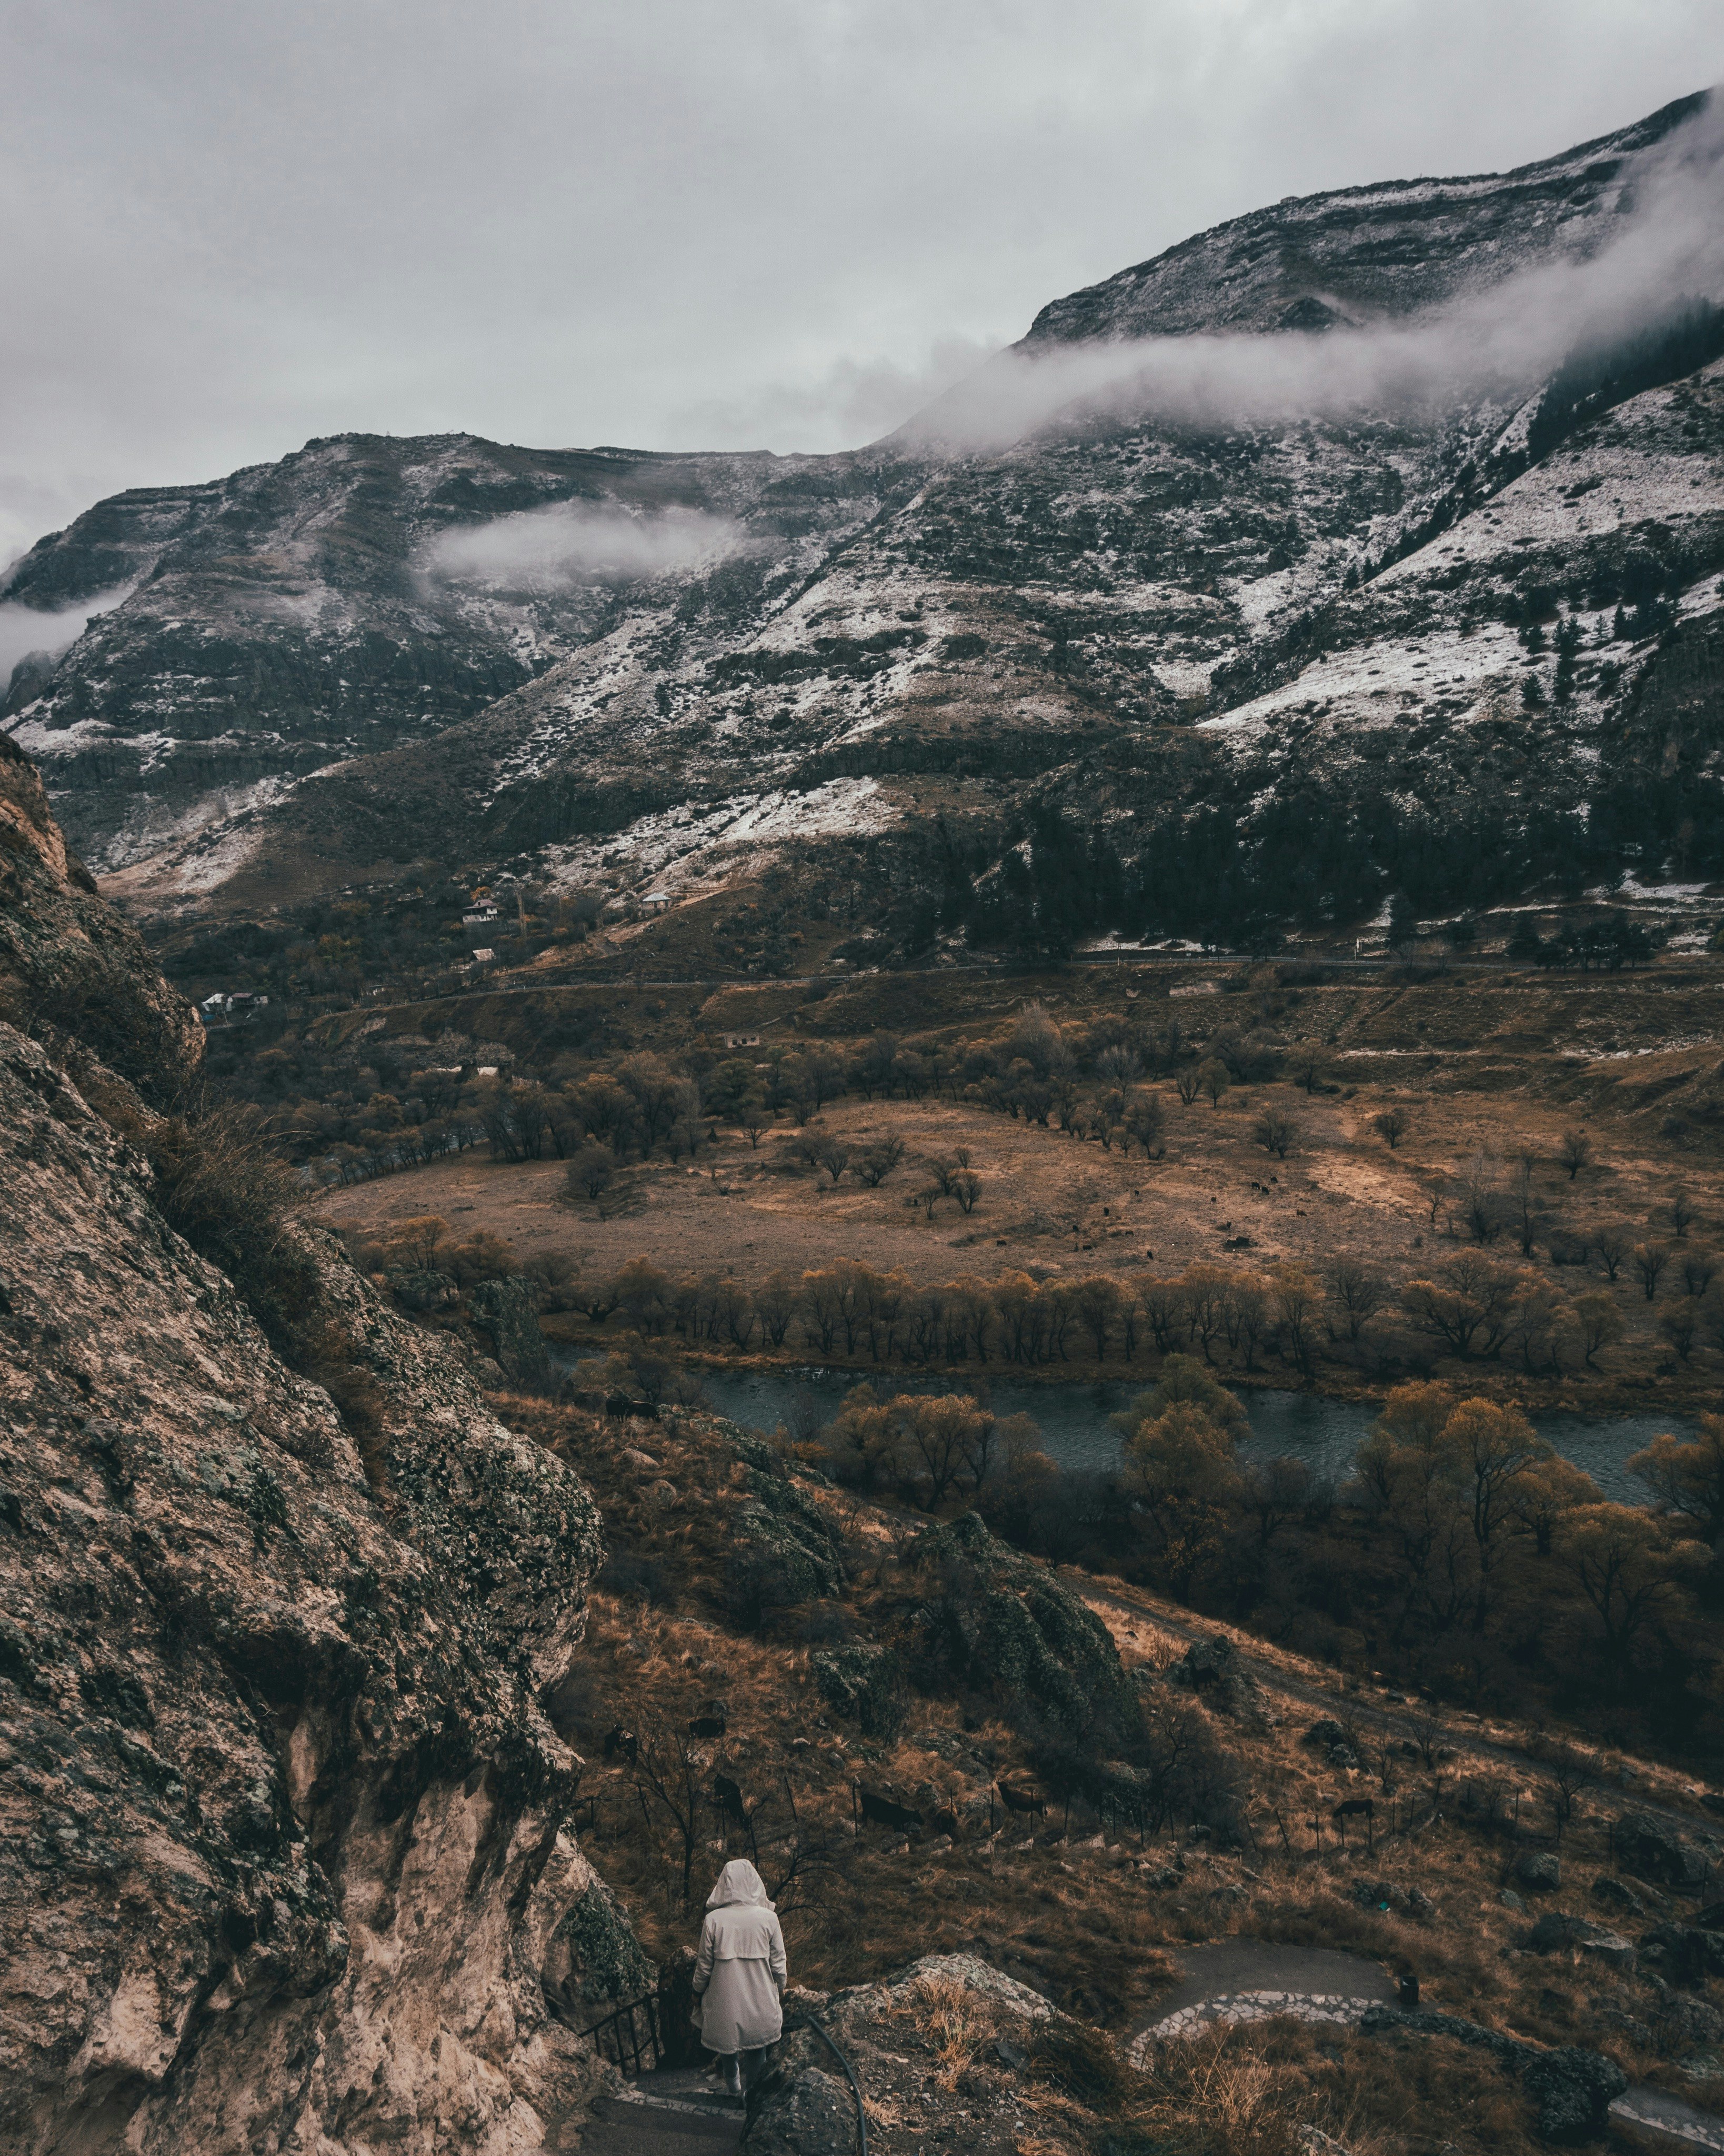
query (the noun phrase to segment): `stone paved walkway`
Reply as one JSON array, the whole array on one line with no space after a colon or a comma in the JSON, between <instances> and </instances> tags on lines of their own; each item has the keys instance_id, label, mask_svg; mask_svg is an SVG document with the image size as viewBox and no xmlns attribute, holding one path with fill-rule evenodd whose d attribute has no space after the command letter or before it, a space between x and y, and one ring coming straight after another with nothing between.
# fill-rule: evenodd
<instances>
[{"instance_id":1,"label":"stone paved walkway","mask_svg":"<svg viewBox=\"0 0 1724 2156\"><path fill-rule=\"evenodd\" d=\"M1372 2005L1392 2002L1397 1994L1394 1982L1379 1964L1336 1950L1291 1946L1251 1939L1233 1938L1181 1950L1182 1982L1158 2009L1157 2019L1132 2038L1129 2054L1140 2062L1151 2043L1193 2035L1206 2026L1252 2021L1284 2014L1311 2022L1356 2025Z\"/></svg>"}]
</instances>

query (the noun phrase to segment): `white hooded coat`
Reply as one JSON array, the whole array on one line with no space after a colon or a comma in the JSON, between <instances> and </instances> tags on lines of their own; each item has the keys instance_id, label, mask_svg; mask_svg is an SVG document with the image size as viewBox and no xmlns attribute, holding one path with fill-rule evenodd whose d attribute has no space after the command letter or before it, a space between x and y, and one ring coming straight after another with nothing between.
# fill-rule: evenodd
<instances>
[{"instance_id":1,"label":"white hooded coat","mask_svg":"<svg viewBox=\"0 0 1724 2156\"><path fill-rule=\"evenodd\" d=\"M694 2019L706 2049L724 2055L757 2049L777 2041L783 2026L781 1997L788 1971L780 1923L755 1866L746 1861L727 1862L710 1896L692 1979L695 1999Z\"/></svg>"}]
</instances>

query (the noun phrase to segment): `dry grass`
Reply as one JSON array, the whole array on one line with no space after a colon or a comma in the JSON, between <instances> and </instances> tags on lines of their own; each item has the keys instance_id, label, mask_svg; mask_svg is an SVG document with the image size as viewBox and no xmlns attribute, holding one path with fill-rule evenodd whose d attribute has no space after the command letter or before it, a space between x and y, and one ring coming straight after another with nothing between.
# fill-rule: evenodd
<instances>
[{"instance_id":1,"label":"dry grass","mask_svg":"<svg viewBox=\"0 0 1724 2156\"><path fill-rule=\"evenodd\" d=\"M1396 1759L1399 1825L1342 1850L1326 1827L1320 1851L1304 1822L1355 1792L1383 1793L1377 1774L1334 1769L1300 1741L1318 1710L1264 1687L1261 1713L1235 1719L1199 1707L1244 1776L1256 1846L1188 1845L1178 1825L1140 1851L1135 1835L1093 1847L1094 1821L1034 1835L969 1833L954 1846L851 1831L854 1781L957 1794L973 1786L947 1754L958 1747L984 1752L998 1775L1024 1771L1026 1752L1005 1718L964 1715L954 1698L912 1695L904 1728L891 1742L871 1743L824 1712L810 1676L813 1646L834 1626L865 1639L903 1587L890 1539L869 1536L867 1509L827 1499L849 1523L855 1562L843 1603L778 1614L771 1633L739 1631L725 1616L721 1582L741 1477L726 1443L706 1417L622 1426L541 1404L508 1402L511 1417L567 1454L603 1496L613 1549L656 1572L653 1595L602 1584L591 1597L587 1644L558 1722L590 1763L585 1785L600 1801L590 1850L655 1957L694 1940L707 1881L728 1856L753 1853L775 1888L801 1852L783 1906L793 1981L824 1989L875 1980L930 1953L977 1952L1090 2024L1079 2051L1058 2059L1044 2043L1019 2098L1036 2116L1022 2146L1096 2150L1101 2123L1121 2156L1153 2142L1189 2156L1290 2156L1300 2126L1317 2125L1361 2156L1429 2150L1434 2119L1461 2156L1528 2150L1526 2107L1489 2060L1443 2043L1407 2043L1290 2024L1260 2024L1164 2049L1147 2076L1127 2068L1113 2042L1153 2020L1178 1977L1181 1944L1233 1934L1352 1951L1392 1970L1417 1973L1426 2002L1542 2044L1579 2043L1610 2051L1633 2076L1683 2085L1670 2065L1637 2054L1610 2015L1647 2016L1648 1999L1631 1977L1523 1947L1531 1918L1546 1906L1599 1917L1587 1888L1610 1864L1606 1825L1632 1797L1604 1789L1588 1794L1563 1844L1564 1888L1517 1912L1502 1904L1516 1845L1460 1810L1461 1759L1429 1774L1417 1760ZM726 1738L696 1747L697 1777L732 1776L755 1810L755 1840L708 1810L700 1817L690 1903L681 1899L681 1848L661 1812L644 1818L627 1762L601 1756L610 1722L674 1735L716 1694L729 1705ZM921 1987L906 2015L940 2094L964 2102L1001 2016L988 2003L937 1982ZM1174 1650L1153 1597L1085 1584L1128 1659L1165 1663ZM1354 1886L1377 1879L1421 1888L1433 1907L1419 1918L1360 1906ZM916 2109L876 2089L871 2113L889 2155L925 2121ZM623 1460L633 1446L651 1450L680 1495L670 1507L649 1501L652 1474ZM1282 1656L1290 1679L1325 1681L1319 1666ZM1330 1678L1328 1711L1346 1717L1351 1697ZM1275 1831L1276 1810L1293 1830L1290 1852Z\"/></svg>"}]
</instances>

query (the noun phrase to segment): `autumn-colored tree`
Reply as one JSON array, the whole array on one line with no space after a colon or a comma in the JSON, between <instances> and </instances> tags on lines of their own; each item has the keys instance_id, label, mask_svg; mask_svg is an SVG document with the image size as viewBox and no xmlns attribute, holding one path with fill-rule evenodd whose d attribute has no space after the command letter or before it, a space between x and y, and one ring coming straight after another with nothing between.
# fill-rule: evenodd
<instances>
[{"instance_id":1,"label":"autumn-colored tree","mask_svg":"<svg viewBox=\"0 0 1724 2156\"><path fill-rule=\"evenodd\" d=\"M1724 1534L1724 1414L1702 1414L1696 1434L1686 1439L1665 1434L1628 1460L1629 1470L1646 1484L1665 1511L1691 1523L1706 1545L1714 1547Z\"/></svg>"}]
</instances>

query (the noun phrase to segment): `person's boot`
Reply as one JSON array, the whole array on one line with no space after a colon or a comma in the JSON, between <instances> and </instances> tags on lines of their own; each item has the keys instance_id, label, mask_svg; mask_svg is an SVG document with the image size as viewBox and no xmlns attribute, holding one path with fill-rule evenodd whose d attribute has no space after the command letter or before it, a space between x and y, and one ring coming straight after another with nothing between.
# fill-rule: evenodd
<instances>
[{"instance_id":1,"label":"person's boot","mask_svg":"<svg viewBox=\"0 0 1724 2156\"><path fill-rule=\"evenodd\" d=\"M726 2056L725 2062L725 2084L726 2094L739 2101L742 2100L743 2090L741 2062L737 2055L732 2054Z\"/></svg>"}]
</instances>

